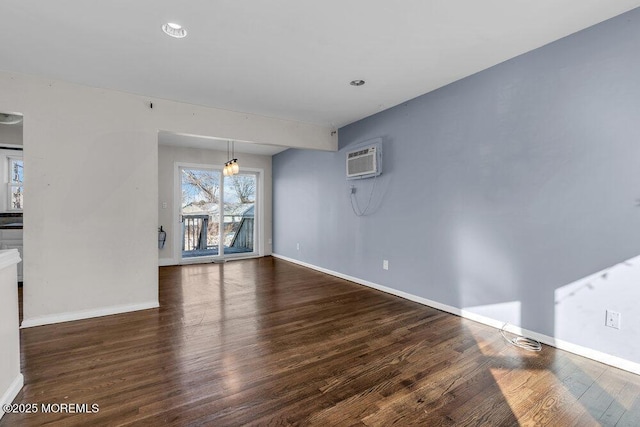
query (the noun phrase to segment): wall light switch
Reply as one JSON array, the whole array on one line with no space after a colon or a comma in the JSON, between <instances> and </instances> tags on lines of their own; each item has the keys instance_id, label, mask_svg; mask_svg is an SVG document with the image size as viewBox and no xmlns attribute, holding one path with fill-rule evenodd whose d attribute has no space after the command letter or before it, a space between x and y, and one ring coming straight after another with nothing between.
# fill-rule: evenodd
<instances>
[{"instance_id":1,"label":"wall light switch","mask_svg":"<svg viewBox=\"0 0 640 427\"><path fill-rule=\"evenodd\" d=\"M389 270L389 261L387 260L383 260L383 269L385 270Z\"/></svg>"},{"instance_id":2,"label":"wall light switch","mask_svg":"<svg viewBox=\"0 0 640 427\"><path fill-rule=\"evenodd\" d=\"M162 209L167 209L167 202L162 202Z\"/></svg>"}]
</instances>

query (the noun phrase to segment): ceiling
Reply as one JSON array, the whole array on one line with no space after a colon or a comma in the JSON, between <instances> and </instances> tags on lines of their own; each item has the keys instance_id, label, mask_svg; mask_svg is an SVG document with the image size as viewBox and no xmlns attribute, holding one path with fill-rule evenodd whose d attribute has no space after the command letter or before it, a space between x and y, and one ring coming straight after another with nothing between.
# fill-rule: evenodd
<instances>
[{"instance_id":1,"label":"ceiling","mask_svg":"<svg viewBox=\"0 0 640 427\"><path fill-rule=\"evenodd\" d=\"M56 0L3 0L0 5L4 43L0 43L0 69L171 100L329 126L336 128L395 105L639 6L640 0L402 0L335 0L313 1L289 0L192 0L185 2L162 0ZM161 25L167 22L182 24L189 34L185 39L174 39L162 34ZM353 79L364 79L366 84L357 88L348 84Z\"/></svg>"}]
</instances>

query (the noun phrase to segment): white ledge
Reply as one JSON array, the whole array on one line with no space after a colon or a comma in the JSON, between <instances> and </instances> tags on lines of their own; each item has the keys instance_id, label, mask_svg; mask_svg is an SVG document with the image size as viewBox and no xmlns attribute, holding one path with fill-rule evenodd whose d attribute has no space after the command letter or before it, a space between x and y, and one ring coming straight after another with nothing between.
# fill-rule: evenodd
<instances>
[{"instance_id":1,"label":"white ledge","mask_svg":"<svg viewBox=\"0 0 640 427\"><path fill-rule=\"evenodd\" d=\"M6 250L0 250L0 270L5 268L16 264L20 262L21 260L19 253L17 249L10 249Z\"/></svg>"}]
</instances>

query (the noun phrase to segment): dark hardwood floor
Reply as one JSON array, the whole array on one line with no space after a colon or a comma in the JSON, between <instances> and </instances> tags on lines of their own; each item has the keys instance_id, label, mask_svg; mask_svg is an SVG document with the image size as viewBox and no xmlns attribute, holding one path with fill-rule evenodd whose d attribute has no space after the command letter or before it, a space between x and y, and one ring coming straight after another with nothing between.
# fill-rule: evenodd
<instances>
[{"instance_id":1,"label":"dark hardwood floor","mask_svg":"<svg viewBox=\"0 0 640 427\"><path fill-rule=\"evenodd\" d=\"M298 425L353 426L523 425L574 426L605 425L640 426L640 377L545 345L540 353L525 352L506 343L497 330L405 300L276 259L266 258L225 263L160 268L160 309L38 327L22 330L22 358L25 386L14 402L44 404L97 404L100 412L87 414L5 414L0 426L79 425L174 425L181 426Z\"/></svg>"}]
</instances>

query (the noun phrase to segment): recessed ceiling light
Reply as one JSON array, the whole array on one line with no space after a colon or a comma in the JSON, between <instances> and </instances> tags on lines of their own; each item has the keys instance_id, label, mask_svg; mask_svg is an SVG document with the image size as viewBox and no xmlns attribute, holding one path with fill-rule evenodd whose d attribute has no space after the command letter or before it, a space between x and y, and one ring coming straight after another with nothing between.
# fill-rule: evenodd
<instances>
[{"instance_id":1,"label":"recessed ceiling light","mask_svg":"<svg viewBox=\"0 0 640 427\"><path fill-rule=\"evenodd\" d=\"M355 86L361 86L365 84L365 82L366 81L358 79L360 80L354 80L350 82L350 85Z\"/></svg>"},{"instance_id":2,"label":"recessed ceiling light","mask_svg":"<svg viewBox=\"0 0 640 427\"><path fill-rule=\"evenodd\" d=\"M187 33L187 32L181 25L173 23L167 23L162 25L162 29L164 33L172 37L177 38L182 38L186 37Z\"/></svg>"}]
</instances>

